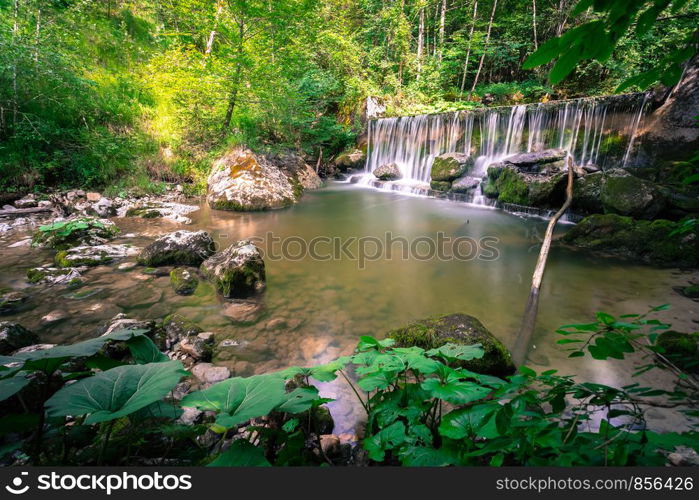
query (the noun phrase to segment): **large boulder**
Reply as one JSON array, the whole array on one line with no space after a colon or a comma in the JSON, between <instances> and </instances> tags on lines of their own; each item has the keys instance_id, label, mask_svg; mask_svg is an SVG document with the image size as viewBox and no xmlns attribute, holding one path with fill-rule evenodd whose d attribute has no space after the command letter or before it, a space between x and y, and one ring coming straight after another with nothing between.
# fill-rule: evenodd
<instances>
[{"instance_id":1,"label":"large boulder","mask_svg":"<svg viewBox=\"0 0 699 500\"><path fill-rule=\"evenodd\" d=\"M431 170L431 180L436 181L452 181L460 177L469 171L474 166L474 161L471 156L463 153L445 153L434 158Z\"/></svg>"},{"instance_id":2,"label":"large boulder","mask_svg":"<svg viewBox=\"0 0 699 500\"><path fill-rule=\"evenodd\" d=\"M427 349L439 347L447 343L466 345L480 344L484 351L484 356L480 359L461 362L461 366L478 373L499 376L506 376L514 373L515 367L510 354L506 347L476 318L470 315L457 313L417 321L404 327L388 332L387 337L394 339L398 347L408 347L415 346Z\"/></svg>"},{"instance_id":3,"label":"large boulder","mask_svg":"<svg viewBox=\"0 0 699 500\"><path fill-rule=\"evenodd\" d=\"M574 195L572 203L573 210L576 212L589 213L603 213L603 208L601 194L605 179L605 174L602 172L595 172L586 175L575 180L574 187Z\"/></svg>"},{"instance_id":4,"label":"large boulder","mask_svg":"<svg viewBox=\"0 0 699 500\"><path fill-rule=\"evenodd\" d=\"M241 240L221 252L217 253L203 262L200 268L201 273L208 279L213 282L217 289L226 297L245 297L260 291L265 288L265 263L259 250L250 240Z\"/></svg>"},{"instance_id":5,"label":"large boulder","mask_svg":"<svg viewBox=\"0 0 699 500\"><path fill-rule=\"evenodd\" d=\"M337 168L342 172L352 169L353 170L359 170L363 169L366 161L366 154L361 150L356 148L345 151L337 156L334 162Z\"/></svg>"},{"instance_id":6,"label":"large boulder","mask_svg":"<svg viewBox=\"0 0 699 500\"><path fill-rule=\"evenodd\" d=\"M523 171L511 164L505 162L491 165L487 171L487 178L483 191L485 195L491 198L495 198L500 202L542 208L555 208L560 206L565 198L565 190L567 182L567 174L556 167L550 167L545 172Z\"/></svg>"},{"instance_id":7,"label":"large boulder","mask_svg":"<svg viewBox=\"0 0 699 500\"><path fill-rule=\"evenodd\" d=\"M190 265L197 266L203 261L214 253L215 244L209 233L202 231L196 232L181 230L160 237L142 250L137 261L142 265L153 267L167 265Z\"/></svg>"},{"instance_id":8,"label":"large boulder","mask_svg":"<svg viewBox=\"0 0 699 500\"><path fill-rule=\"evenodd\" d=\"M4 321L0 323L0 355L8 355L21 348L37 343L38 339L37 335L29 331L17 323Z\"/></svg>"},{"instance_id":9,"label":"large boulder","mask_svg":"<svg viewBox=\"0 0 699 500\"><path fill-rule=\"evenodd\" d=\"M665 201L659 189L651 182L632 175L624 170L620 169L616 169L605 173L605 178L601 188L601 201L605 212L646 219L653 219L664 209Z\"/></svg>"},{"instance_id":10,"label":"large boulder","mask_svg":"<svg viewBox=\"0 0 699 500\"><path fill-rule=\"evenodd\" d=\"M211 208L223 210L248 211L254 211L287 207L294 203L303 192L303 188L299 182L295 182L281 169L273 164L263 156L254 154L250 150L242 148L235 148L213 164L208 180L208 189L207 200Z\"/></svg>"},{"instance_id":11,"label":"large boulder","mask_svg":"<svg viewBox=\"0 0 699 500\"><path fill-rule=\"evenodd\" d=\"M373 175L380 180L388 181L393 180L402 179L402 174L399 167L395 163L391 163L382 165L373 171Z\"/></svg>"},{"instance_id":12,"label":"large boulder","mask_svg":"<svg viewBox=\"0 0 699 500\"><path fill-rule=\"evenodd\" d=\"M651 264L674 267L678 266L699 267L699 229L694 227L684 233L681 223L660 219L652 221L642 220L635 220L629 217L612 214L597 214L587 217L568 231L562 241L577 247L619 256Z\"/></svg>"}]
</instances>

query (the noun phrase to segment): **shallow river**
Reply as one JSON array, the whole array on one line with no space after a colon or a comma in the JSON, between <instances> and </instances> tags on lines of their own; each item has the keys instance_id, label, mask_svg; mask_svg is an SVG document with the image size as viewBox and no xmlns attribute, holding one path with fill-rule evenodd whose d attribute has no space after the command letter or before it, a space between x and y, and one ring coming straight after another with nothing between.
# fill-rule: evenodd
<instances>
[{"instance_id":1,"label":"shallow river","mask_svg":"<svg viewBox=\"0 0 699 500\"><path fill-rule=\"evenodd\" d=\"M223 248L239 238L260 237L259 245L266 253L267 285L262 308L222 301L208 283L202 281L194 296L180 297L171 290L168 277L145 276L140 268L120 272L115 265L94 268L85 274L86 285L76 291L26 284L26 269L50 262L53 255L47 250L6 247L23 236L17 232L1 239L0 287L24 288L32 296L25 311L5 317L39 333L42 342L72 342L93 336L106 321L121 312L140 319L159 319L175 311L217 335L217 342L232 339L217 350L216 362L227 365L236 376L262 373L293 365L319 364L351 352L360 334L381 336L388 330L420 318L441 313L463 312L476 316L509 346L523 311L540 242L547 222L457 203L384 192L337 183L320 191L307 193L299 204L286 210L258 213L235 213L209 210L206 206L191 215L193 222L186 230L207 229ZM619 386L630 381L631 366L625 362L600 362L587 358L571 360L556 342L555 328L563 324L590 321L598 309L617 314L645 312L649 307L666 303L673 307L659 316L681 331L695 331L699 305L673 291L672 286L684 286L697 275L681 271L639 266L553 246L542 290L538 326L529 364L536 369L555 368L587 380ZM115 241L142 247L158 235L183 227L154 219L116 218L122 233ZM324 395L339 398L331 407L338 433L351 432L361 415L349 389L341 381L322 385ZM482 245L479 257L467 261L429 256L430 245L423 237L438 241L439 233L451 238L470 238ZM384 241L388 232L409 242L394 241L390 258L386 253L361 265L353 238L372 236ZM301 240L309 242L318 236L337 240L318 240L316 256L301 256ZM65 320L50 323L41 319L55 310L69 314ZM673 418L656 413L658 428L673 428ZM376 256L376 241L363 243L368 257ZM286 240L287 258L277 258L283 245L269 236ZM332 245L345 245L346 252L333 257ZM464 239L459 247L463 258L472 249ZM404 246L410 252L407 259L401 258Z\"/></svg>"}]
</instances>

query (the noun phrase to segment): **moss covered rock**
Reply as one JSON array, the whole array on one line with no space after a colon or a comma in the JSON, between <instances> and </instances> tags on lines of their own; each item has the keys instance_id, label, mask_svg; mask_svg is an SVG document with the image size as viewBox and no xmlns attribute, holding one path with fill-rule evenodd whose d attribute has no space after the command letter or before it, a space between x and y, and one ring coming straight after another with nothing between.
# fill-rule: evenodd
<instances>
[{"instance_id":1,"label":"moss covered rock","mask_svg":"<svg viewBox=\"0 0 699 500\"><path fill-rule=\"evenodd\" d=\"M366 161L366 154L361 149L353 148L343 152L337 156L334 163L340 171L344 172L350 169L363 169Z\"/></svg>"},{"instance_id":2,"label":"moss covered rock","mask_svg":"<svg viewBox=\"0 0 699 500\"><path fill-rule=\"evenodd\" d=\"M83 281L80 270L76 268L60 268L46 266L27 269L27 279L30 284L44 284L57 285L55 284L65 285L72 288L82 285Z\"/></svg>"},{"instance_id":3,"label":"moss covered rock","mask_svg":"<svg viewBox=\"0 0 699 500\"><path fill-rule=\"evenodd\" d=\"M699 263L699 230L695 227L686 233L674 232L680 227L680 223L660 219L652 221L640 220L614 214L596 214L585 218L563 236L563 241L577 247L613 254L634 260L664 266L678 266L697 267Z\"/></svg>"},{"instance_id":4,"label":"moss covered rock","mask_svg":"<svg viewBox=\"0 0 699 500\"><path fill-rule=\"evenodd\" d=\"M199 281L196 275L191 271L185 268L175 268L170 273L170 282L175 292L180 295L191 295L197 288Z\"/></svg>"},{"instance_id":5,"label":"moss covered rock","mask_svg":"<svg viewBox=\"0 0 699 500\"><path fill-rule=\"evenodd\" d=\"M461 153L447 153L435 157L431 169L431 180L436 181L452 181L460 177L469 171L473 167L474 163L473 158L469 155Z\"/></svg>"},{"instance_id":6,"label":"moss covered rock","mask_svg":"<svg viewBox=\"0 0 699 500\"><path fill-rule=\"evenodd\" d=\"M126 245L97 245L95 246L80 246L57 252L54 258L56 265L60 267L76 267L87 266L91 267L109 263L116 259L132 256L138 253L137 249Z\"/></svg>"},{"instance_id":7,"label":"moss covered rock","mask_svg":"<svg viewBox=\"0 0 699 500\"><path fill-rule=\"evenodd\" d=\"M574 187L574 195L572 205L574 211L588 214L604 212L601 198L601 193L604 182L604 173L600 172L595 172L584 176L575 180Z\"/></svg>"},{"instance_id":8,"label":"moss covered rock","mask_svg":"<svg viewBox=\"0 0 699 500\"><path fill-rule=\"evenodd\" d=\"M202 231L193 232L181 230L160 237L143 249L138 258L139 264L150 267L166 265L192 265L196 266L214 253L214 242L209 233Z\"/></svg>"},{"instance_id":9,"label":"moss covered rock","mask_svg":"<svg viewBox=\"0 0 699 500\"><path fill-rule=\"evenodd\" d=\"M630 216L636 218L651 219L657 216L663 209L665 205L664 197L654 183L632 175L621 169L605 172L605 179L602 185L600 197L605 212Z\"/></svg>"},{"instance_id":10,"label":"moss covered rock","mask_svg":"<svg viewBox=\"0 0 699 500\"><path fill-rule=\"evenodd\" d=\"M257 293L265 288L265 265L259 249L249 240L241 240L221 252L215 254L202 263L200 270L203 275L213 283L217 289L226 297L244 297Z\"/></svg>"},{"instance_id":11,"label":"moss covered rock","mask_svg":"<svg viewBox=\"0 0 699 500\"><path fill-rule=\"evenodd\" d=\"M515 367L508 350L477 318L464 314L452 314L448 315L420 320L401 328L388 332L387 337L393 338L399 347L417 346L426 349L436 348L448 343L467 345L481 344L485 352L483 358L462 362L462 366L477 373L505 376L514 373Z\"/></svg>"},{"instance_id":12,"label":"moss covered rock","mask_svg":"<svg viewBox=\"0 0 699 500\"><path fill-rule=\"evenodd\" d=\"M65 249L80 245L90 246L103 244L116 235L120 231L109 219L99 219L91 217L73 217L67 219L57 220L50 224L42 226L34 234L32 238L33 245L57 249Z\"/></svg>"},{"instance_id":13,"label":"moss covered rock","mask_svg":"<svg viewBox=\"0 0 699 500\"><path fill-rule=\"evenodd\" d=\"M678 367L683 370L693 373L699 373L699 365L697 358L699 343L697 340L699 336L697 333L691 334L682 333L674 331L667 331L658 336L655 346L661 348L661 354Z\"/></svg>"}]
</instances>

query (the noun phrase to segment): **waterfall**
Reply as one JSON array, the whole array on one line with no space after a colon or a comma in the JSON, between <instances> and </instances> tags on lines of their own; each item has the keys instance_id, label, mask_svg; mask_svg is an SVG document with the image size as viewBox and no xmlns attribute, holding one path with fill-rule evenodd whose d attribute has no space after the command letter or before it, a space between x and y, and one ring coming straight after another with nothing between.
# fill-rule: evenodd
<instances>
[{"instance_id":1,"label":"waterfall","mask_svg":"<svg viewBox=\"0 0 699 500\"><path fill-rule=\"evenodd\" d=\"M601 169L627 166L633 153L635 136L641 125L647 109L647 94L628 94L619 96L575 99L564 101L438 114L371 120L368 125L368 154L365 169L368 174L381 165L395 163L403 175L401 183L424 184L429 182L432 163L436 156L450 152L460 152L473 155L476 163L470 175L484 177L489 165L516 153L536 151L551 148L566 149L580 166L593 165Z\"/></svg>"}]
</instances>

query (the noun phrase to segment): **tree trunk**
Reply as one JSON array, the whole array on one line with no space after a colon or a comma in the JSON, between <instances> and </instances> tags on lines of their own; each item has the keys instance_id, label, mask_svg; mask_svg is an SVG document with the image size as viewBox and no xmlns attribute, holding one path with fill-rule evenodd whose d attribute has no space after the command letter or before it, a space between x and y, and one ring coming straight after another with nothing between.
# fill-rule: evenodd
<instances>
[{"instance_id":1,"label":"tree trunk","mask_svg":"<svg viewBox=\"0 0 699 500\"><path fill-rule=\"evenodd\" d=\"M439 30L439 42L438 59L441 64L442 61L444 48L445 32L446 17L447 5L447 0L442 0L441 5L440 15Z\"/></svg>"},{"instance_id":2,"label":"tree trunk","mask_svg":"<svg viewBox=\"0 0 699 500\"><path fill-rule=\"evenodd\" d=\"M242 60L244 49L244 37L245 27L244 22L242 19L238 21L239 35L238 45L236 51L236 64L226 113L223 124L224 131L229 130L234 110L237 103L238 94L242 75Z\"/></svg>"},{"instance_id":3,"label":"tree trunk","mask_svg":"<svg viewBox=\"0 0 699 500\"><path fill-rule=\"evenodd\" d=\"M538 49L537 30L537 26L536 17L537 13L536 8L536 0L532 0L532 17L533 31L533 35L534 49L536 50Z\"/></svg>"},{"instance_id":4,"label":"tree trunk","mask_svg":"<svg viewBox=\"0 0 699 500\"><path fill-rule=\"evenodd\" d=\"M13 127L16 127L18 116L18 77L17 58L15 55L12 70L12 76L13 96L12 100L13 122ZM14 0L13 7L13 24L12 33L13 49L17 49L19 34L19 20L20 0Z\"/></svg>"},{"instance_id":5,"label":"tree trunk","mask_svg":"<svg viewBox=\"0 0 699 500\"><path fill-rule=\"evenodd\" d=\"M418 36L417 59L417 78L419 81L422 68L422 60L424 47L425 29L425 19L424 8L421 8L419 12L419 27Z\"/></svg>"},{"instance_id":6,"label":"tree trunk","mask_svg":"<svg viewBox=\"0 0 699 500\"><path fill-rule=\"evenodd\" d=\"M41 29L41 20L42 12L40 3L38 3L37 8L36 20L35 33L35 47L34 58L35 62L38 62L39 58L40 45Z\"/></svg>"},{"instance_id":7,"label":"tree trunk","mask_svg":"<svg viewBox=\"0 0 699 500\"><path fill-rule=\"evenodd\" d=\"M472 94L475 90L483 65L486 53L487 48L489 44L493 21L497 6L497 0L494 0L493 7L490 18L487 31L486 38L484 44L484 49L480 59L479 65L470 91L468 97L469 100Z\"/></svg>"},{"instance_id":8,"label":"tree trunk","mask_svg":"<svg viewBox=\"0 0 699 500\"><path fill-rule=\"evenodd\" d=\"M223 1L217 2L217 8L214 23L214 27L211 31L208 38L205 50L205 55L209 55L212 51L219 22L219 19L223 9Z\"/></svg>"},{"instance_id":9,"label":"tree trunk","mask_svg":"<svg viewBox=\"0 0 699 500\"><path fill-rule=\"evenodd\" d=\"M469 35L469 39L467 52L464 64L463 73L460 90L460 95L462 96L465 89L465 85L472 45L474 31L477 18L478 2L477 0L474 0L474 6L472 22Z\"/></svg>"},{"instance_id":10,"label":"tree trunk","mask_svg":"<svg viewBox=\"0 0 699 500\"><path fill-rule=\"evenodd\" d=\"M529 297L524 313L523 318L512 353L513 360L517 366L525 363L536 323L540 288L544 273L551 244L554 229L558 221L570 206L573 199L573 183L574 171L572 157L568 156L567 162L568 170L568 181L566 191L566 200L562 206L549 222L546 230L533 276Z\"/></svg>"}]
</instances>

